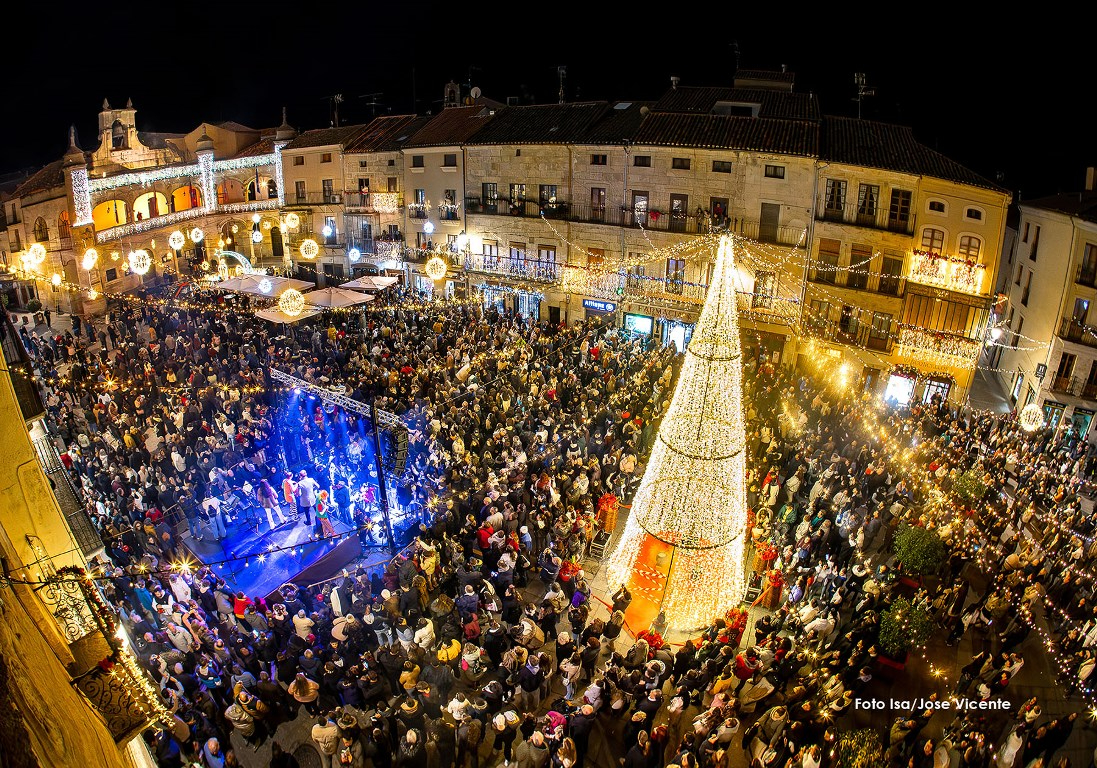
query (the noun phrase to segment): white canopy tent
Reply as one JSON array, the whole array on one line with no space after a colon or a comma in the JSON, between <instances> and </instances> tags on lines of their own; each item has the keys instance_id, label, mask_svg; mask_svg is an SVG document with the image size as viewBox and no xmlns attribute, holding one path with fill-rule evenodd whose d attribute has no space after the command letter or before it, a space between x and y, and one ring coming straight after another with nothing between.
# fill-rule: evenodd
<instances>
[{"instance_id":1,"label":"white canopy tent","mask_svg":"<svg viewBox=\"0 0 1097 768\"><path fill-rule=\"evenodd\" d=\"M359 290L381 290L390 287L398 282L399 278L391 276L366 275L344 283L339 287L343 288Z\"/></svg>"},{"instance_id":2,"label":"white canopy tent","mask_svg":"<svg viewBox=\"0 0 1097 768\"><path fill-rule=\"evenodd\" d=\"M313 307L332 308L343 308L366 303L373 300L374 296L344 289L340 287L328 287L303 294L305 302Z\"/></svg>"},{"instance_id":3,"label":"white canopy tent","mask_svg":"<svg viewBox=\"0 0 1097 768\"><path fill-rule=\"evenodd\" d=\"M314 287L315 283L297 279L272 275L256 274L248 274L232 278L221 283L215 287L224 290L266 297L275 298L283 291L291 288L300 291Z\"/></svg>"},{"instance_id":4,"label":"white canopy tent","mask_svg":"<svg viewBox=\"0 0 1097 768\"><path fill-rule=\"evenodd\" d=\"M257 317L275 323L294 323L314 316L320 314L321 310L307 307L301 311L298 315L292 316L285 313L276 306L268 308L257 310L253 313Z\"/></svg>"}]
</instances>

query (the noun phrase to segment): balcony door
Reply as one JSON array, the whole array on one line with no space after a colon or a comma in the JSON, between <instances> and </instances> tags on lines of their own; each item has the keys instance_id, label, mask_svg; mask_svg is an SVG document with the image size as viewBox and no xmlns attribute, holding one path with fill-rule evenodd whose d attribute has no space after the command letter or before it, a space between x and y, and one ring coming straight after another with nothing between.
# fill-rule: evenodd
<instances>
[{"instance_id":1,"label":"balcony door","mask_svg":"<svg viewBox=\"0 0 1097 768\"><path fill-rule=\"evenodd\" d=\"M591 190L591 214L592 220L598 221L602 221L605 215L606 201L606 188L593 187Z\"/></svg>"},{"instance_id":2,"label":"balcony door","mask_svg":"<svg viewBox=\"0 0 1097 768\"><path fill-rule=\"evenodd\" d=\"M776 243L778 240L780 213L781 206L777 204L767 203L762 203L761 207L759 225L759 234L758 238L760 242L771 243Z\"/></svg>"},{"instance_id":3,"label":"balcony door","mask_svg":"<svg viewBox=\"0 0 1097 768\"><path fill-rule=\"evenodd\" d=\"M649 194L645 191L633 191L632 198L633 223L646 226L648 221L649 203Z\"/></svg>"}]
</instances>

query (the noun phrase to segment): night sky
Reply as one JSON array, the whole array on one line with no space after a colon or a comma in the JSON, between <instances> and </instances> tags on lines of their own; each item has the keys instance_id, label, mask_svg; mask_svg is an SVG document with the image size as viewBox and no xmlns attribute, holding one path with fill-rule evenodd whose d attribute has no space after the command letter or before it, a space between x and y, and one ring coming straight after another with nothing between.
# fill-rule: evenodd
<instances>
[{"instance_id":1,"label":"night sky","mask_svg":"<svg viewBox=\"0 0 1097 768\"><path fill-rule=\"evenodd\" d=\"M835 26L851 9L814 19L787 13L770 20L746 18L738 9L643 10L640 6L591 11L589 5L526 3L518 5L454 4L414 3L415 13L368 4L329 7L316 2L286 12L271 3L227 22L208 9L203 20L151 4L125 7L130 16L111 20L89 3L58 12L67 24L21 27L19 37L41 52L37 63L68 51L88 51L89 60L71 59L72 71L63 64L13 66L0 174L32 170L62 155L72 123L85 150L95 146L96 116L105 97L116 107L133 100L140 130L185 133L202 121L233 120L257 129L279 125L283 105L297 130L330 126L332 94L342 94L340 124L368 122L374 114L439 111L444 84L451 79L480 87L484 95L502 102L515 95L524 103L555 103L559 86L557 66L564 65L567 100L654 100L669 88L672 74L688 86L731 86L736 65L744 69L788 69L796 74L796 91L817 93L825 114L857 116L855 72L863 72L874 93L861 102L864 118L911 126L917 139L1026 199L1082 188L1087 164L1097 164L1089 121L1092 66L1087 60L1084 25L1065 20L1045 31L1032 19L983 19L978 26L949 27L923 6L905 20L884 18L876 28ZM22 90L26 112L16 109Z\"/></svg>"}]
</instances>

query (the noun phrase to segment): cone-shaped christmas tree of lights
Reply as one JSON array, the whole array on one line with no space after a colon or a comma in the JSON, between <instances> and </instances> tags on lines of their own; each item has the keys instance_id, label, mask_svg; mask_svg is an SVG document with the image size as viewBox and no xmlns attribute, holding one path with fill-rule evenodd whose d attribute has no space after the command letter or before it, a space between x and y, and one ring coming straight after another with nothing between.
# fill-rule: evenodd
<instances>
[{"instance_id":1,"label":"cone-shaped christmas tree of lights","mask_svg":"<svg viewBox=\"0 0 1097 768\"><path fill-rule=\"evenodd\" d=\"M657 594L644 596L660 605L670 628L691 629L707 625L742 600L744 592L744 545L747 515L745 492L745 440L742 404L742 372L732 239L724 236L720 244L709 291L687 349L674 395L660 426L643 478L635 495L622 538L610 558L607 576L611 590L630 581L636 572L657 573ZM653 552L663 554L655 562Z\"/></svg>"}]
</instances>

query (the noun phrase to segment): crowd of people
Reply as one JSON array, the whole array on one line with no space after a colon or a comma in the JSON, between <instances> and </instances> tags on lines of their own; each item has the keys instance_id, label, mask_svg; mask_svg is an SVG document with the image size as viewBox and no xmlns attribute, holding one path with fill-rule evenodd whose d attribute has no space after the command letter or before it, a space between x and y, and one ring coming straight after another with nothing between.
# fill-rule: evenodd
<instances>
[{"instance_id":1,"label":"crowd of people","mask_svg":"<svg viewBox=\"0 0 1097 768\"><path fill-rule=\"evenodd\" d=\"M755 605L773 596L773 611L739 605L679 645L625 621L631 594L593 594L582 563L604 522L600 499L629 499L669 401L680 359L676 348L590 321L563 328L459 301L334 316L280 337L236 307L189 306L147 300L115 306L101 330L74 320L72 333L19 332L34 361L49 415L110 555L102 590L118 611L172 718L147 734L162 768L198 761L209 768L240 764L234 748L272 743L271 765L291 765L278 726L306 711L323 765L436 768L519 763L520 768L580 768L594 761L637 768L831 768L842 764L845 735L866 724L852 704L888 675L880 623L898 599L927 614L950 647L969 640L975 649L953 682L926 675L924 697L1007 698L1028 654L1052 654L1075 711L1045 713L1039 700L1016 701L1009 712L893 711L867 725L879 740L881 765L911 768L1065 768L1062 751L1090 694L1097 616L1091 593L1095 519L1080 500L1094 468L1089 444L1052 429L1023 432L1015 417L975 413L940 400L879 411L853 389L773 363L757 348L748 355L744 386ZM217 530L217 506L202 502L250 485L268 514L318 516L327 500L360 531L372 472L363 416L291 396L265 375L270 366L399 414L409 427L408 496L427 511L408 546L383 569L357 569L311 591L288 583L274 601L236 591L208 567L185 573L163 568L182 553L170 510L177 506L196 535ZM893 541L909 525L934 532L943 547L939 564L912 582L894 556ZM363 496L340 493L364 478ZM315 472L334 464L345 476Z\"/></svg>"}]
</instances>

